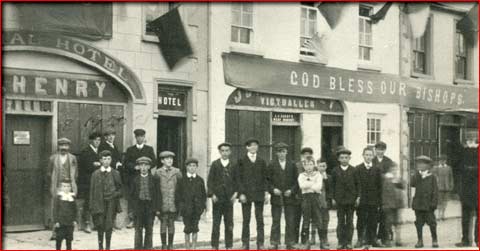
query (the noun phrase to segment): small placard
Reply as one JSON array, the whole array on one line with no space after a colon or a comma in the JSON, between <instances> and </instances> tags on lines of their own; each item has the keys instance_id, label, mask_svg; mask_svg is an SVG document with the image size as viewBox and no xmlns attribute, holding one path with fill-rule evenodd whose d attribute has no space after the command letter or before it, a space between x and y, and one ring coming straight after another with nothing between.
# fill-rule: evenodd
<instances>
[{"instance_id":1,"label":"small placard","mask_svg":"<svg viewBox=\"0 0 480 251\"><path fill-rule=\"evenodd\" d=\"M14 145L29 145L30 143L30 131L15 131L13 132L14 140Z\"/></svg>"},{"instance_id":2,"label":"small placard","mask_svg":"<svg viewBox=\"0 0 480 251\"><path fill-rule=\"evenodd\" d=\"M272 113L272 122L279 123L299 123L300 121L299 114L297 113L274 113L276 112Z\"/></svg>"}]
</instances>

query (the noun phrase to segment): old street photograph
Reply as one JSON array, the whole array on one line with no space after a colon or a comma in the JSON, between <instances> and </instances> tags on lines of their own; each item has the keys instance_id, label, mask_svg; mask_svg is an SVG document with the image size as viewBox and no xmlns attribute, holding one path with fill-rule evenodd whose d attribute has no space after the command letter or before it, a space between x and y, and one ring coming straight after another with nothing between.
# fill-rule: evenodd
<instances>
[{"instance_id":1,"label":"old street photograph","mask_svg":"<svg viewBox=\"0 0 480 251\"><path fill-rule=\"evenodd\" d=\"M479 79L478 2L315 2L2 2L2 248L10 250L279 250L392 250L437 249L478 250L478 109Z\"/></svg>"}]
</instances>

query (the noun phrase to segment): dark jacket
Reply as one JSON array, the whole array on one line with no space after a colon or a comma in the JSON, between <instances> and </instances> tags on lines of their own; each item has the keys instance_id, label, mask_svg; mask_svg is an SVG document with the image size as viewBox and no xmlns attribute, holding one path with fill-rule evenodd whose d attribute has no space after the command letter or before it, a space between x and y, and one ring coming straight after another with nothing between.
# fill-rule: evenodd
<instances>
[{"instance_id":1,"label":"dark jacket","mask_svg":"<svg viewBox=\"0 0 480 251\"><path fill-rule=\"evenodd\" d=\"M267 165L265 161L257 155L256 160L253 164L250 160L247 155L239 159L238 163L238 167L235 174L236 184L238 185L237 190L240 195L245 195L248 201L253 201L262 202L265 198L265 194L268 190L267 179Z\"/></svg>"},{"instance_id":2,"label":"dark jacket","mask_svg":"<svg viewBox=\"0 0 480 251\"><path fill-rule=\"evenodd\" d=\"M67 226L74 226L73 222L76 221L77 211L76 205L75 201L67 201L61 200L59 196L58 195L55 199L54 206L54 223L60 223L60 225Z\"/></svg>"},{"instance_id":3,"label":"dark jacket","mask_svg":"<svg viewBox=\"0 0 480 251\"><path fill-rule=\"evenodd\" d=\"M381 171L378 167L374 165L368 170L363 163L355 167L356 171L356 176L358 184L358 191L360 199L360 205L377 206L381 206L382 179L382 175Z\"/></svg>"},{"instance_id":4,"label":"dark jacket","mask_svg":"<svg viewBox=\"0 0 480 251\"><path fill-rule=\"evenodd\" d=\"M352 166L350 164L346 171L343 171L340 166L335 167L332 173L332 184L333 194L335 201L338 205L354 205L358 196L358 192L359 190L355 172L355 168Z\"/></svg>"},{"instance_id":5,"label":"dark jacket","mask_svg":"<svg viewBox=\"0 0 480 251\"><path fill-rule=\"evenodd\" d=\"M204 180L198 175L194 178L190 178L186 175L177 182L176 195L175 194L178 210L181 216L187 217L196 215L199 216L203 213L206 208L206 202L207 198L206 193Z\"/></svg>"},{"instance_id":6,"label":"dark jacket","mask_svg":"<svg viewBox=\"0 0 480 251\"><path fill-rule=\"evenodd\" d=\"M412 205L412 209L414 210L429 211L437 209L438 199L438 187L436 177L432 174L427 177L422 179L420 174L417 171L412 178L411 182L411 186L415 188L415 194L413 198Z\"/></svg>"},{"instance_id":7,"label":"dark jacket","mask_svg":"<svg viewBox=\"0 0 480 251\"><path fill-rule=\"evenodd\" d=\"M152 204L151 211L154 212L161 211L162 202L160 190L160 181L159 177L148 172L149 194L151 198L151 206ZM140 208L136 207L139 205L140 198L139 200L140 195L141 177L139 173L135 178L131 187L130 193L132 196L132 200L134 208L134 213L142 213Z\"/></svg>"},{"instance_id":8,"label":"dark jacket","mask_svg":"<svg viewBox=\"0 0 480 251\"><path fill-rule=\"evenodd\" d=\"M463 149L463 154L462 163L460 167L461 173L460 198L461 202L465 205L472 206L472 207L477 206L478 198L478 148L467 148L467 147Z\"/></svg>"},{"instance_id":9,"label":"dark jacket","mask_svg":"<svg viewBox=\"0 0 480 251\"><path fill-rule=\"evenodd\" d=\"M156 159L154 151L152 147L148 145L144 145L142 149L139 149L134 145L127 148L125 156L124 171L126 172L126 176L132 179L135 175L139 173L139 171L135 170L136 162L137 159L144 156L149 158L153 161L150 163L152 163L151 167L153 168L155 167L157 162Z\"/></svg>"},{"instance_id":10,"label":"dark jacket","mask_svg":"<svg viewBox=\"0 0 480 251\"><path fill-rule=\"evenodd\" d=\"M99 162L100 160L98 153L93 150L89 144L88 146L83 149L79 157L78 180L77 184L78 188L78 194L77 198L82 199L88 197L89 195L90 179L92 174L98 167L94 166L93 162Z\"/></svg>"},{"instance_id":11,"label":"dark jacket","mask_svg":"<svg viewBox=\"0 0 480 251\"><path fill-rule=\"evenodd\" d=\"M102 175L111 175L102 173L100 169L97 169L92 175L91 179L90 188L90 197L89 204L92 215L102 213L104 213L104 190L103 179ZM119 198L122 197L122 184L119 172L115 169L111 169L111 174L113 178L114 190L112 197L115 202L116 209L115 210L118 214L121 210L119 202Z\"/></svg>"},{"instance_id":12,"label":"dark jacket","mask_svg":"<svg viewBox=\"0 0 480 251\"><path fill-rule=\"evenodd\" d=\"M296 165L292 162L286 159L285 170L282 169L277 158L269 163L267 170L268 191L271 195L271 205L296 204L296 194L298 191L298 174ZM273 193L274 189L279 189L282 193L282 196L276 195ZM283 193L288 190L291 190L291 196L287 197L283 195Z\"/></svg>"},{"instance_id":13,"label":"dark jacket","mask_svg":"<svg viewBox=\"0 0 480 251\"><path fill-rule=\"evenodd\" d=\"M102 141L99 147L99 153L105 150L107 150L111 152L112 154L112 158L111 165L109 165L113 168L116 168L116 164L117 162L121 162L121 153L116 144L115 146L115 143L113 149L107 142L103 141Z\"/></svg>"},{"instance_id":14,"label":"dark jacket","mask_svg":"<svg viewBox=\"0 0 480 251\"><path fill-rule=\"evenodd\" d=\"M404 207L403 192L404 186L403 182L399 181L395 181L392 177L388 177L385 175L383 175L382 180L382 208L385 209L397 209L402 208Z\"/></svg>"},{"instance_id":15,"label":"dark jacket","mask_svg":"<svg viewBox=\"0 0 480 251\"><path fill-rule=\"evenodd\" d=\"M236 186L234 178L234 169L236 168L235 164L230 160L228 165L225 168L222 164L220 158L212 162L209 173L207 182L208 190L208 197L212 197L214 194L220 202L229 201L235 192L237 186Z\"/></svg>"},{"instance_id":16,"label":"dark jacket","mask_svg":"<svg viewBox=\"0 0 480 251\"><path fill-rule=\"evenodd\" d=\"M381 162L380 162L376 156L372 161L375 166L376 166L381 170L382 174L385 173L392 164L393 162L389 157L385 156L384 156Z\"/></svg>"}]
</instances>

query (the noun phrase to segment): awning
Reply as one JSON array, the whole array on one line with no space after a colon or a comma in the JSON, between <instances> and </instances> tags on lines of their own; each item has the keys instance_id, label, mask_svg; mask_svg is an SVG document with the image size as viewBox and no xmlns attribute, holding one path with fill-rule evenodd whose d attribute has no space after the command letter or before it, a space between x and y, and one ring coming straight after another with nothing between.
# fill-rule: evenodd
<instances>
[{"instance_id":1,"label":"awning","mask_svg":"<svg viewBox=\"0 0 480 251\"><path fill-rule=\"evenodd\" d=\"M355 102L386 103L400 104L410 107L440 111L449 110L466 110L478 112L478 88L472 87L462 87L449 84L442 84L431 81L423 81L401 77L396 75L371 72L364 72L347 70L322 66L315 64L289 62L239 54L223 53L224 75L226 84L245 90L282 95L289 95L316 98L334 99Z\"/></svg>"}]
</instances>

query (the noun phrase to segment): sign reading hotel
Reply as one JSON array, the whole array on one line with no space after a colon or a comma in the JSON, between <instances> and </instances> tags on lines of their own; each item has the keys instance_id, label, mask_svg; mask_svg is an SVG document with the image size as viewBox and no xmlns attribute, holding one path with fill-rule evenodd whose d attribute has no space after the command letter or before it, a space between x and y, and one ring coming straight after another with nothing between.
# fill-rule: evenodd
<instances>
[{"instance_id":1,"label":"sign reading hotel","mask_svg":"<svg viewBox=\"0 0 480 251\"><path fill-rule=\"evenodd\" d=\"M450 84L441 84L431 81L400 77L396 75L388 74L346 70L316 65L282 61L235 54L223 54L223 58L226 83L235 87L250 91L283 95L299 96L305 98L322 98L354 102L387 103L399 104L411 107L441 111L457 110L478 111L478 89L474 87L463 87Z\"/></svg>"},{"instance_id":2,"label":"sign reading hotel","mask_svg":"<svg viewBox=\"0 0 480 251\"><path fill-rule=\"evenodd\" d=\"M185 111L185 103L186 93L182 92L178 92L166 90L159 89L158 94L158 110L182 111Z\"/></svg>"}]
</instances>

